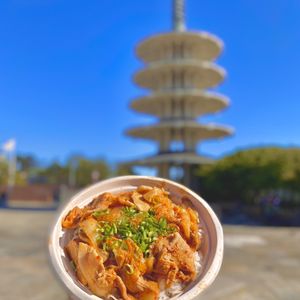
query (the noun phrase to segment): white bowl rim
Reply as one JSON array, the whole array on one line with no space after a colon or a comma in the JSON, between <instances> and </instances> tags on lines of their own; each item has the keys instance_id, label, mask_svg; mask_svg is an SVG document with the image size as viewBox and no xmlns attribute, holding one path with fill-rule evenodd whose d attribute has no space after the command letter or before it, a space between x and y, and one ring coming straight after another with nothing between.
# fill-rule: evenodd
<instances>
[{"instance_id":1,"label":"white bowl rim","mask_svg":"<svg viewBox=\"0 0 300 300\"><path fill-rule=\"evenodd\" d=\"M65 276L68 274L64 267L59 263L58 253L55 250L53 241L57 237L58 233L61 229L61 219L66 209L72 202L83 194L94 189L99 185L113 183L120 180L128 180L141 179L150 180L175 186L178 188L182 189L186 192L191 195L204 206L210 216L216 232L216 248L212 262L209 268L201 280L197 283L189 290L179 296L171 299L189 300L193 299L205 290L209 286L213 283L219 272L223 261L224 243L223 230L220 221L208 203L199 195L190 189L183 185L168 179L151 176L127 175L125 176L121 176L115 177L98 182L83 189L74 195L63 207L59 212L55 220L54 225L51 230L50 233L48 245L49 257L53 268L60 280L70 293L78 299L85 300L98 300L103 298L93 295L89 295L81 288L74 283L70 276Z\"/></svg>"}]
</instances>

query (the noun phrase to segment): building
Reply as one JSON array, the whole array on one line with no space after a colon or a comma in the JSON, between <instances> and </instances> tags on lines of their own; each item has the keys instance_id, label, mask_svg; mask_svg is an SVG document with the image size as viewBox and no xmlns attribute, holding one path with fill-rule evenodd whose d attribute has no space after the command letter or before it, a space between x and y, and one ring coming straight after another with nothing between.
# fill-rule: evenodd
<instances>
[{"instance_id":1,"label":"building","mask_svg":"<svg viewBox=\"0 0 300 300\"><path fill-rule=\"evenodd\" d=\"M42 184L30 184L32 185L18 186L13 186L8 192L7 186L0 186L0 207L13 208L26 208L50 209L54 209L58 207L59 201L59 188L55 186Z\"/></svg>"},{"instance_id":2,"label":"building","mask_svg":"<svg viewBox=\"0 0 300 300\"><path fill-rule=\"evenodd\" d=\"M225 78L225 70L218 66L213 62L221 53L223 46L222 41L214 35L204 32L187 31L185 26L184 13L184 0L173 0L173 31L152 36L141 42L137 47L136 52L137 56L144 63L144 67L135 74L134 80L137 85L150 91L148 95L134 99L131 103L131 108L137 112L151 115L156 117L156 123L149 125L132 128L126 131L127 135L135 138L153 140L158 144L158 152L153 156L140 159L131 162L132 165L153 167L157 168L159 176L178 180L189 186L193 186L192 181L193 169L200 164L210 163L212 160L197 153L197 147L198 143L208 139L221 138L231 134L232 130L227 127L214 124L201 124L197 119L203 115L218 112L228 106L229 102L226 97L210 91L205 91L218 85Z\"/></svg>"}]
</instances>

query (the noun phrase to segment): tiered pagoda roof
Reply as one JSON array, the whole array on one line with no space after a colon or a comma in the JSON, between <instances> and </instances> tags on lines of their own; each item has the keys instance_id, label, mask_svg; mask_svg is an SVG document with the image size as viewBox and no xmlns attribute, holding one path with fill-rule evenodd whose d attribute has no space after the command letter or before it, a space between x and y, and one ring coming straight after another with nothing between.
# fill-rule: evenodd
<instances>
[{"instance_id":1,"label":"tiered pagoda roof","mask_svg":"<svg viewBox=\"0 0 300 300\"><path fill-rule=\"evenodd\" d=\"M157 154L146 158L135 160L132 164L157 167L161 170L160 175L168 177L168 170L173 164L185 166L212 162L207 158L201 157L196 151L197 143L208 139L225 137L232 133L232 129L225 126L213 124L203 124L198 122L198 118L203 115L218 112L227 107L229 103L229 98L208 90L215 87L222 82L226 74L224 69L216 65L214 61L222 51L223 45L222 41L215 36L206 32L189 32L185 30L182 0L174 0L174 31L153 36L141 42L136 49L136 53L145 66L135 74L134 79L135 83L143 88L148 89L151 93L134 99L131 103L131 108L137 112L152 115L158 120L154 124L140 126L127 130L126 134L134 138L147 139L153 140L159 144L159 150ZM182 142L183 147L179 150L173 150L171 144L175 142Z\"/></svg>"}]
</instances>

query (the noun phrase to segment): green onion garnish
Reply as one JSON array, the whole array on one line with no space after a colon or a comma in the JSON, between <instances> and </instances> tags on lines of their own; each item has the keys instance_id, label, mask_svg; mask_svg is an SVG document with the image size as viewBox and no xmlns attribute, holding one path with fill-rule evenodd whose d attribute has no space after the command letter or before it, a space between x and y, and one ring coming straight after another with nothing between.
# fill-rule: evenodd
<instances>
[{"instance_id":1,"label":"green onion garnish","mask_svg":"<svg viewBox=\"0 0 300 300\"><path fill-rule=\"evenodd\" d=\"M106 209L102 210L97 210L92 213L92 216L97 218L98 217L109 214L109 209Z\"/></svg>"},{"instance_id":2,"label":"green onion garnish","mask_svg":"<svg viewBox=\"0 0 300 300\"><path fill-rule=\"evenodd\" d=\"M164 236L175 231L176 229L168 224L167 220L164 218L157 219L153 211L144 212L140 212L136 209L131 207L125 207L122 211L123 213L121 217L118 221L114 222L102 221L98 222L99 227L97 230L97 241L101 247L105 250L110 250L106 242L108 238L113 237L119 240L123 240L129 238L133 240L137 245L140 249L143 254L149 255L149 249L151 244L160 236Z\"/></svg>"},{"instance_id":3,"label":"green onion garnish","mask_svg":"<svg viewBox=\"0 0 300 300\"><path fill-rule=\"evenodd\" d=\"M130 275L134 273L134 269L132 265L130 264L125 264L126 273Z\"/></svg>"}]
</instances>

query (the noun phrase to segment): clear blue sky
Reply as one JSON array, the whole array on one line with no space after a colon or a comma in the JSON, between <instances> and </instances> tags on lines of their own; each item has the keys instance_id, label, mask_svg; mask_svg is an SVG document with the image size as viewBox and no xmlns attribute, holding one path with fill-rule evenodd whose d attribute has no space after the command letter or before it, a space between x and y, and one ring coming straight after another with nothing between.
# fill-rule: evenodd
<instances>
[{"instance_id":1,"label":"clear blue sky","mask_svg":"<svg viewBox=\"0 0 300 300\"><path fill-rule=\"evenodd\" d=\"M141 65L133 54L136 43L148 35L169 30L171 26L171 0L150 0L117 0L62 1L54 0L0 0L0 143L11 137L17 138L19 152L36 154L41 160L64 159L71 153L81 153L91 156L102 156L112 161L135 158L154 151L155 146L149 142L135 141L123 135L123 131L130 126L149 123L150 119L128 110L129 100L144 93L131 82L132 75ZM204 118L204 120L233 126L236 131L235 136L219 141L212 141L201 144L202 152L218 157L237 148L265 144L300 145L300 1L284 0L187 0L187 28L209 31L221 37L225 44L225 50L217 62L227 70L229 76L217 90L231 98L231 107L222 113Z\"/></svg>"}]
</instances>

